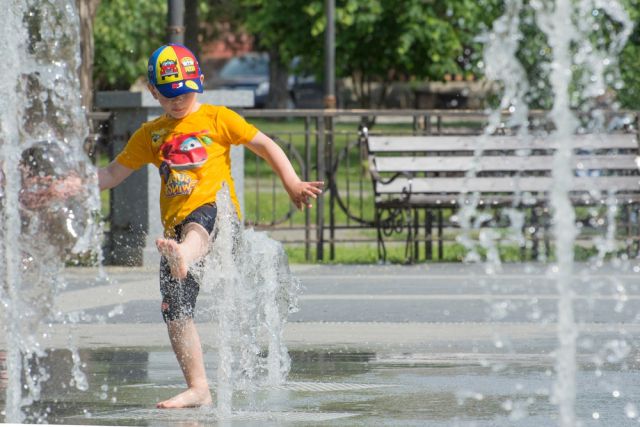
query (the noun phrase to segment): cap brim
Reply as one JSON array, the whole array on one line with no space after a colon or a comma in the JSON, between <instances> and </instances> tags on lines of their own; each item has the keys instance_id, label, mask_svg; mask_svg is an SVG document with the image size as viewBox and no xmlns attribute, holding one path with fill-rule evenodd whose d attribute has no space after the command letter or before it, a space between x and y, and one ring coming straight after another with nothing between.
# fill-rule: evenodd
<instances>
[{"instance_id":1,"label":"cap brim","mask_svg":"<svg viewBox=\"0 0 640 427\"><path fill-rule=\"evenodd\" d=\"M158 90L163 96L167 98L171 98L179 96L183 94L192 92L201 93L203 92L203 87L201 82L199 78L194 79L183 80L181 85L177 88L173 88L176 82L159 85L155 86ZM196 88L192 87L195 83Z\"/></svg>"}]
</instances>

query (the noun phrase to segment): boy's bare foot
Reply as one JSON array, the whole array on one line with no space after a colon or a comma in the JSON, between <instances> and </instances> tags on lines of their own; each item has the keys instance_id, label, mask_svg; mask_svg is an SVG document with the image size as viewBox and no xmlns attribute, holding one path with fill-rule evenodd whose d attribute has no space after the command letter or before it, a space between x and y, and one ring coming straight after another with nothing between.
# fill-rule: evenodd
<instances>
[{"instance_id":1,"label":"boy's bare foot","mask_svg":"<svg viewBox=\"0 0 640 427\"><path fill-rule=\"evenodd\" d=\"M193 388L189 388L183 392L167 400L157 403L156 408L185 408L212 405L212 400L210 392L208 388L202 390Z\"/></svg>"},{"instance_id":2,"label":"boy's bare foot","mask_svg":"<svg viewBox=\"0 0 640 427\"><path fill-rule=\"evenodd\" d=\"M167 258L170 268L172 276L178 279L183 279L187 277L188 271L188 265L182 253L181 248L177 241L172 239L158 238L156 241L156 245L160 253Z\"/></svg>"}]
</instances>

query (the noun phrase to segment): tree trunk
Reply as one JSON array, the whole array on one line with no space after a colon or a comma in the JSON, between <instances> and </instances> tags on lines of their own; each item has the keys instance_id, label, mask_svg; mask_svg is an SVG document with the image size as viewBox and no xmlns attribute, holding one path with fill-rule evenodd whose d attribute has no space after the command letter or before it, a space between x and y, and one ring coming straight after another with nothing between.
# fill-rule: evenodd
<instances>
[{"instance_id":1,"label":"tree trunk","mask_svg":"<svg viewBox=\"0 0 640 427\"><path fill-rule=\"evenodd\" d=\"M199 31L200 25L199 21L198 6L199 0L185 0L185 13L184 17L185 33L185 46L188 47L200 60L200 52Z\"/></svg>"},{"instance_id":2,"label":"tree trunk","mask_svg":"<svg viewBox=\"0 0 640 427\"><path fill-rule=\"evenodd\" d=\"M267 108L289 108L291 100L287 85L288 79L288 65L282 63L282 59L279 53L276 49L269 52L270 57L269 66L270 79L269 77L270 89L267 99Z\"/></svg>"},{"instance_id":3,"label":"tree trunk","mask_svg":"<svg viewBox=\"0 0 640 427\"><path fill-rule=\"evenodd\" d=\"M93 101L93 70L94 50L93 27L93 22L101 0L76 0L76 3L79 16L80 26L80 43L81 53L80 80L82 100L82 104L88 112L92 111Z\"/></svg>"}]
</instances>

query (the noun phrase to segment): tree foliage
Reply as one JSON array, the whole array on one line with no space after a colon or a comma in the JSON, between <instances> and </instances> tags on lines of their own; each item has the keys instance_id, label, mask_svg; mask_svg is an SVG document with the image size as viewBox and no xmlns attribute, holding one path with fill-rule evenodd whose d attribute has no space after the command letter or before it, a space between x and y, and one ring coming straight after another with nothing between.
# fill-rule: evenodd
<instances>
[{"instance_id":1,"label":"tree foliage","mask_svg":"<svg viewBox=\"0 0 640 427\"><path fill-rule=\"evenodd\" d=\"M476 72L473 58L479 47L474 37L486 28L497 14L498 1L490 0L482 3L472 0L460 0L448 2L417 0L336 0L336 76L340 78L351 77L357 97L365 107L378 105L383 101L390 83L397 80L425 79L440 80L447 74L460 74ZM276 47L286 61L297 55L303 59L301 63L321 76L323 69L324 34L326 26L324 0L242 0L242 6L247 8L246 29L256 36L260 46L268 50ZM372 87L383 88L376 92L379 96L374 99Z\"/></svg>"},{"instance_id":2,"label":"tree foliage","mask_svg":"<svg viewBox=\"0 0 640 427\"><path fill-rule=\"evenodd\" d=\"M640 110L640 74L639 70L640 58L640 1L636 0L626 0L624 3L631 20L635 25L634 29L620 57L620 72L623 85L623 89L618 92L618 97L621 107L633 110Z\"/></svg>"},{"instance_id":3,"label":"tree foliage","mask_svg":"<svg viewBox=\"0 0 640 427\"><path fill-rule=\"evenodd\" d=\"M96 90L107 90L128 89L138 78L146 76L147 61L150 54L158 47L167 41L167 0L101 0L94 23L95 56L94 83ZM237 10L227 6L221 9L212 5L226 2L224 0L185 0L185 24L188 28L185 35L185 44L197 54L199 53L199 42L214 38L218 35L215 26L201 26L198 20L211 22L217 19L237 21L238 17L231 14ZM215 15L213 11L225 13Z\"/></svg>"},{"instance_id":4,"label":"tree foliage","mask_svg":"<svg viewBox=\"0 0 640 427\"><path fill-rule=\"evenodd\" d=\"M478 36L488 31L494 21L502 12L504 0L453 0L445 2L434 0L336 0L336 78L348 78L361 107L382 106L391 83L397 81L441 80L448 74L482 74L482 46ZM324 0L190 0L189 5L197 4L200 21L200 40L205 41L216 37L218 30L244 32L254 35L257 49L269 52L274 60L272 87L287 84L282 74L287 72L293 58L300 57L299 66L322 80L326 21ZM165 40L167 0L102 0L95 22L95 61L94 76L96 89L127 89L136 78L145 75L147 56ZM549 108L550 88L547 79L550 52L546 37L539 29L532 14L521 16L522 45L517 54L531 81L538 80L537 86L533 87L527 101L535 108ZM621 0L636 26L620 58L620 74L625 88L617 94L622 107L637 108L640 103L640 78L636 67L640 60L640 0ZM603 34L616 30L603 25Z\"/></svg>"},{"instance_id":5,"label":"tree foliage","mask_svg":"<svg viewBox=\"0 0 640 427\"><path fill-rule=\"evenodd\" d=\"M588 13L588 17L576 13L573 19L581 32L571 46L574 64L572 71L573 77L570 87L571 103L572 108L586 112L594 108L609 107L612 101L617 101L619 107L637 109L640 104L640 78L636 72L640 57L640 16L638 0L623 0L622 5L635 26L623 50L618 54L618 43L622 34L621 16L611 11L617 11L615 7L608 9L597 4L587 4L582 13ZM553 95L549 77L553 61L553 53L546 35L541 30L536 19L536 15L531 5L532 1L527 1L520 17L522 36L517 56L526 71L530 87L525 100L531 108L552 109ZM604 92L598 92L596 71L602 72L605 86ZM604 61L611 65L598 70ZM616 97L610 97L614 92Z\"/></svg>"},{"instance_id":6,"label":"tree foliage","mask_svg":"<svg viewBox=\"0 0 640 427\"><path fill-rule=\"evenodd\" d=\"M166 33L167 19L167 0L102 0L97 13L94 26L95 48L94 83L95 90L124 90L129 89L132 83L138 78L146 75L147 61L150 53L164 42Z\"/></svg>"}]
</instances>

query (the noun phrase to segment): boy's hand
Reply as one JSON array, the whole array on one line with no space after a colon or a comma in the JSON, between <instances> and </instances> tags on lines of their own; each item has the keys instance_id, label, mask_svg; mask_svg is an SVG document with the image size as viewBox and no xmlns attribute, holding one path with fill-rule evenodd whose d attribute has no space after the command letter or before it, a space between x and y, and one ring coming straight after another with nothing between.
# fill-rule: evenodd
<instances>
[{"instance_id":1,"label":"boy's hand","mask_svg":"<svg viewBox=\"0 0 640 427\"><path fill-rule=\"evenodd\" d=\"M322 192L324 182L319 181L309 182L300 181L287 189L291 199L295 206L301 211L304 207L311 208L313 205L309 202L309 198L316 199Z\"/></svg>"},{"instance_id":2,"label":"boy's hand","mask_svg":"<svg viewBox=\"0 0 640 427\"><path fill-rule=\"evenodd\" d=\"M79 176L75 175L69 175L63 179L55 181L52 187L52 195L54 198L63 199L73 196L81 192L83 188L83 181Z\"/></svg>"},{"instance_id":3,"label":"boy's hand","mask_svg":"<svg viewBox=\"0 0 640 427\"><path fill-rule=\"evenodd\" d=\"M56 179L50 176L40 177L31 177L24 180L21 189L19 198L23 206L30 209L35 209L45 207L54 201L66 199L75 195L81 192L83 188L83 180L78 176L73 174L61 179Z\"/></svg>"}]
</instances>

